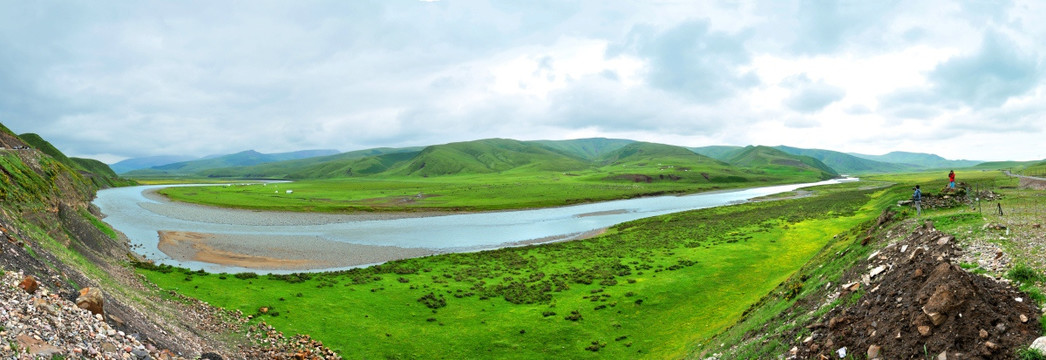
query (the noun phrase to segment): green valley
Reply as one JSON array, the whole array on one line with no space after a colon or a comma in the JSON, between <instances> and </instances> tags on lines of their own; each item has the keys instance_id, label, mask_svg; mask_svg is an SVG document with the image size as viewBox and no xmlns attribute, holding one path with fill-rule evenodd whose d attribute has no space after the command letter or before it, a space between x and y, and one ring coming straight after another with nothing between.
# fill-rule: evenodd
<instances>
[{"instance_id":1,"label":"green valley","mask_svg":"<svg viewBox=\"0 0 1046 360\"><path fill-rule=\"evenodd\" d=\"M768 148L758 148L741 156L735 164L714 160L681 147L641 142L610 142L579 140L572 147L561 141L557 146L503 139L491 139L431 146L419 151L392 151L370 156L339 156L262 165L254 167L215 169L207 180L225 176L297 179L293 184L191 188L167 188L161 192L174 200L211 205L253 209L330 212L446 210L494 210L544 207L646 196L818 181L837 176L835 172L815 159L790 155Z\"/></svg>"},{"instance_id":2,"label":"green valley","mask_svg":"<svg viewBox=\"0 0 1046 360\"><path fill-rule=\"evenodd\" d=\"M819 196L694 211L635 221L615 226L605 235L586 240L403 260L372 267L341 272L283 275L215 274L144 265L141 272L162 287L251 314L285 331L310 333L348 358L430 358L434 357L485 358L677 358L686 356L698 344L728 327L749 307L800 267L835 235L876 216L878 210L867 205L883 196L875 190L863 190L863 182L815 189Z\"/></svg>"}]
</instances>

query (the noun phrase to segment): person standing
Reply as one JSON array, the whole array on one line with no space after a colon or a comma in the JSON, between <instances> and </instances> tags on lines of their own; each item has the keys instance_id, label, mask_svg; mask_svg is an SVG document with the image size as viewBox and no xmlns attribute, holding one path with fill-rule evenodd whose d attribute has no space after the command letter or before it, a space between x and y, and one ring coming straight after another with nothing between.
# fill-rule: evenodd
<instances>
[{"instance_id":1,"label":"person standing","mask_svg":"<svg viewBox=\"0 0 1046 360\"><path fill-rule=\"evenodd\" d=\"M914 193L913 194L912 199L917 210L917 216L921 216L921 193L920 186L916 185L914 189Z\"/></svg>"},{"instance_id":2,"label":"person standing","mask_svg":"<svg viewBox=\"0 0 1046 360\"><path fill-rule=\"evenodd\" d=\"M954 189L955 187L955 175L954 171L950 171L948 175L949 179L949 187L950 189Z\"/></svg>"}]
</instances>

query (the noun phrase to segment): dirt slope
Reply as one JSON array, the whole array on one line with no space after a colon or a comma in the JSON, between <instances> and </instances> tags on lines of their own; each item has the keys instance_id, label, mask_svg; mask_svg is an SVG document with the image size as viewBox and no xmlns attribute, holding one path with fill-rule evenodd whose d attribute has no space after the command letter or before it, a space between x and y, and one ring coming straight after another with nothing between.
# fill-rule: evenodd
<instances>
[{"instance_id":1,"label":"dirt slope","mask_svg":"<svg viewBox=\"0 0 1046 360\"><path fill-rule=\"evenodd\" d=\"M885 359L924 359L928 356L956 359L1016 359L1016 350L1030 344L1040 333L1038 321L1040 311L1030 301L1027 296L1006 283L964 271L952 262L960 252L953 237L939 232L930 224L924 224L905 238L878 251L844 275L838 297L844 299L860 297L853 305L836 307L815 323L805 327L813 333L801 341L789 355L793 358L838 358L841 353L853 354L860 358L875 356Z\"/></svg>"}]
</instances>

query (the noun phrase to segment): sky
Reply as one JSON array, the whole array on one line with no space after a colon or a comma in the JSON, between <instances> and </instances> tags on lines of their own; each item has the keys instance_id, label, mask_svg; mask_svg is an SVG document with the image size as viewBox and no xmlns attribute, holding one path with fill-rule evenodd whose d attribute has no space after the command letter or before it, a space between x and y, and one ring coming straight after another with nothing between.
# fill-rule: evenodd
<instances>
[{"instance_id":1,"label":"sky","mask_svg":"<svg viewBox=\"0 0 1046 360\"><path fill-rule=\"evenodd\" d=\"M111 163L128 158L161 155L207 156L251 149L266 153L313 149L355 150L378 147L420 146L488 138L537 139L621 138L693 147L713 145L784 145L877 155L893 151L930 152L951 159L992 160L1046 160L1046 87L1045 77L1046 1L601 1L543 0L518 1L396 0L360 1L0 1L0 122L17 133L36 132L67 154Z\"/></svg>"}]
</instances>

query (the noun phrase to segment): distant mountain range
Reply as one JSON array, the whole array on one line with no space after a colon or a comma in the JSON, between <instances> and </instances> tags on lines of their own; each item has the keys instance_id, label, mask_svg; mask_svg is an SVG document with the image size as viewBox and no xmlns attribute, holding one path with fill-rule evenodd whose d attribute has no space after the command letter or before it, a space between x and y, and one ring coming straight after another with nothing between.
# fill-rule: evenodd
<instances>
[{"instance_id":1,"label":"distant mountain range","mask_svg":"<svg viewBox=\"0 0 1046 360\"><path fill-rule=\"evenodd\" d=\"M131 169L137 164L146 165L160 161L166 157L156 157L129 159L113 165L114 167L122 169L130 169L122 172L130 176L183 176L192 175L205 170L239 166L244 166L330 155L340 153L336 150L307 150L283 153L265 154L252 150L248 150L234 154L211 156L200 159L153 165L146 168Z\"/></svg>"},{"instance_id":2,"label":"distant mountain range","mask_svg":"<svg viewBox=\"0 0 1046 360\"><path fill-rule=\"evenodd\" d=\"M814 149L805 149L786 146L776 146L772 148L794 155L808 156L819 160L841 174L854 174L883 173L942 169L965 168L982 163L978 161L960 160L948 160L933 154L902 152L893 152L883 155L870 155L851 153L845 153L828 150ZM728 159L745 149L745 147L733 146L710 146L704 147L690 148L696 152L721 160Z\"/></svg>"},{"instance_id":3,"label":"distant mountain range","mask_svg":"<svg viewBox=\"0 0 1046 360\"><path fill-rule=\"evenodd\" d=\"M222 178L308 179L371 176L412 176L425 177L450 175L537 171L575 172L601 168L623 170L629 166L640 167L659 163L664 166L700 168L707 178L720 175L719 180L735 177L756 176L761 172L809 174L824 178L845 174L864 174L964 168L979 165L979 161L949 160L933 154L894 152L883 155L870 155L783 146L711 146L687 148L622 139L591 138L587 139L523 141L508 139L487 139L419 147L369 149L340 153L334 150L313 150L273 154L264 154L252 150L191 160L178 157L155 157L128 159L112 165L116 172L132 177L167 177L196 176Z\"/></svg>"}]
</instances>

